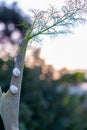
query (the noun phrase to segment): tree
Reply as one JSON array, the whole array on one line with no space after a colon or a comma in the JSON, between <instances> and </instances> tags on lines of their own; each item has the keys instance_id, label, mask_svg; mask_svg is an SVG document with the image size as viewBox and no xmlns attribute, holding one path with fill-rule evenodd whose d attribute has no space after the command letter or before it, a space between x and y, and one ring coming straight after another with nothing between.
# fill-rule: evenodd
<instances>
[{"instance_id":1,"label":"tree","mask_svg":"<svg viewBox=\"0 0 87 130\"><path fill-rule=\"evenodd\" d=\"M14 3L9 7L7 7L7 6L3 1L0 5L0 26L3 25L4 26L0 31L1 34L0 39L0 43L2 39L6 37L8 37L8 38L11 43L15 43L16 41L11 39L11 34L16 30L23 34L23 29L24 31L23 27L18 26L19 23L23 22L24 16L20 14L23 14L20 9L20 7L19 9L16 2L12 2Z\"/></svg>"},{"instance_id":2,"label":"tree","mask_svg":"<svg viewBox=\"0 0 87 130\"><path fill-rule=\"evenodd\" d=\"M22 79L24 64L25 55L28 43L29 42L35 41L40 42L41 40L40 35L42 38L42 35L56 36L60 34L63 34L70 33L73 26L77 25L79 23L83 23L86 21L85 18L84 14L87 12L87 0L68 0L65 6L62 6L61 11L59 11L55 8L51 6L47 11L33 10L32 9L30 10L33 14L31 17L31 22L29 17L29 21L21 23L20 26L22 26L25 28L26 32L26 36L18 41L19 45L19 50L17 55L14 60L15 64L14 68L13 68L11 81L10 86L7 92L6 93L2 93L1 89L0 92L0 113L6 130L19 130L19 126L18 119L19 112L20 96Z\"/></svg>"}]
</instances>

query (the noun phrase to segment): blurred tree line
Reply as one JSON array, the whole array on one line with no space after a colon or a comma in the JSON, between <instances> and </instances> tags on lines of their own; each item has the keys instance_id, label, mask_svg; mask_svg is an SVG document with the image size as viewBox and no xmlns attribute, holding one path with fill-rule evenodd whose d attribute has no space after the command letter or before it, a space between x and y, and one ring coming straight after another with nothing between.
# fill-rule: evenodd
<instances>
[{"instance_id":1,"label":"blurred tree line","mask_svg":"<svg viewBox=\"0 0 87 130\"><path fill-rule=\"evenodd\" d=\"M86 102L87 96L85 95L80 96L78 95L69 95L66 88L64 88L64 91L58 92L57 90L59 85L67 86L65 85L67 84L76 84L86 80L84 77L84 73L80 72L78 72L74 74L66 74L64 75L59 79L54 80L50 77L52 76L52 72L48 71L46 74L44 79L41 79L40 76L42 73L42 67L40 66L36 66L32 68L24 68L23 80L22 85L21 97L20 114L20 130L70 130L87 130L87 100ZM0 8L0 21L5 23L6 25L10 21L14 23L16 28L17 28L23 33L24 30L20 27L17 25L23 20L20 11L18 13L16 7L17 9L16 3L14 3L11 9L2 4ZM13 64L14 66L13 60L7 60L9 61L5 62L2 60L0 60L0 87L1 85L3 91L6 91L9 86L12 72ZM10 35L11 31L6 28L4 31L3 35L1 38L2 40L4 35L8 36L10 40ZM0 130L4 130L1 119L0 122Z\"/></svg>"},{"instance_id":2,"label":"blurred tree line","mask_svg":"<svg viewBox=\"0 0 87 130\"><path fill-rule=\"evenodd\" d=\"M64 80L64 75L61 79L57 80L48 80L49 76L47 76L44 80L40 80L40 74L42 73L42 69L39 65L38 67L30 68L26 68L25 66L23 77L22 89L21 94L20 116L20 129L23 130L29 130L27 129L34 130L39 130L37 129L45 130L43 129L50 130L86 130L87 128L87 122L86 124L87 118L87 100L86 102L87 96L85 95L80 96L75 94L73 95L69 95L66 87L64 90L65 91L58 91L58 88L59 84L64 85L65 81ZM14 64L12 60L10 61L5 62L1 60L0 61L0 84L2 87L3 91L6 91L9 85L12 71L13 65ZM2 127L2 123L1 122L0 129L4 130ZM74 80L72 77L72 82L73 84ZM73 75L76 75L77 77L77 73ZM79 76L78 78L77 82L79 80ZM66 80L66 76L65 74L65 78ZM68 83L68 79L66 82ZM75 81L76 83L76 78Z\"/></svg>"}]
</instances>

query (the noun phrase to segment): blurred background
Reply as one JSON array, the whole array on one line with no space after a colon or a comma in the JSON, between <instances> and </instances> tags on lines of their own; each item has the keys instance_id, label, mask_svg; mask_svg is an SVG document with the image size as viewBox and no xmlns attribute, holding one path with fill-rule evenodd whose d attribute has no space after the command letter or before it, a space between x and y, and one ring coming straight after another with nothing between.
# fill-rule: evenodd
<instances>
[{"instance_id":1,"label":"blurred background","mask_svg":"<svg viewBox=\"0 0 87 130\"><path fill-rule=\"evenodd\" d=\"M60 63L62 59L62 55L61 54L58 58L57 50L56 49L56 54L55 56L51 55L56 48L54 43L47 47L54 49L48 54L52 60L52 58L56 60L56 62L47 62L50 61L48 57L47 55L48 60L43 54L47 52L49 50L44 49L44 45L46 48L49 41L50 40L45 40L46 44L41 46L42 45L35 44L29 45L26 54L25 65L23 77L21 96L20 113L19 119L20 123L20 130L75 130L87 130L87 74L86 67L77 66L71 67L70 67L66 65L66 61L58 67L54 64L58 64ZM25 34L25 29L21 26L18 25L24 20L27 20L27 12L25 7L21 6L20 2L14 1L10 1L8 0L8 4L3 0L4 1L0 1L0 87L1 85L3 91L6 91L8 88L10 83L12 71L14 64L13 59L16 55L18 50L18 42L17 44L18 39L23 38ZM3 124L1 118L0 121L0 130L4 130ZM70 62L76 57L70 57L69 63Z\"/></svg>"}]
</instances>

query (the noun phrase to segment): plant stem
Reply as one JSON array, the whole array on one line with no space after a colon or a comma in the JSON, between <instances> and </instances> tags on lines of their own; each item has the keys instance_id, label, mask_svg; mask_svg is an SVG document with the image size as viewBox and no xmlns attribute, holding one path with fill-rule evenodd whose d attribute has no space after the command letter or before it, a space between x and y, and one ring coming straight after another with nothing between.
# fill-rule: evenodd
<instances>
[{"instance_id":1,"label":"plant stem","mask_svg":"<svg viewBox=\"0 0 87 130\"><path fill-rule=\"evenodd\" d=\"M5 130L19 130L19 123L18 119L19 115L19 110L20 100L21 86L23 73L24 63L25 56L27 45L28 39L25 39L25 42L20 46L20 50L19 50L15 64L14 68L15 67L17 67L20 71L21 72L19 77L14 77L16 76L12 75L10 86L12 85L16 85L18 88L18 92L15 94L13 94L10 90L9 88L8 91L4 94L2 94L1 99L0 108L1 106L1 116L4 124Z\"/></svg>"}]
</instances>

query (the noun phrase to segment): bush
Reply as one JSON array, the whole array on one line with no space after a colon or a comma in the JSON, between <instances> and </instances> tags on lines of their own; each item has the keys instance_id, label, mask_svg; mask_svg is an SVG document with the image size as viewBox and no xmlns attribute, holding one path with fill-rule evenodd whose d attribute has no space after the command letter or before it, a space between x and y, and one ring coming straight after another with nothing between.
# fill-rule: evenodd
<instances>
[{"instance_id":1,"label":"bush","mask_svg":"<svg viewBox=\"0 0 87 130\"><path fill-rule=\"evenodd\" d=\"M41 80L40 81L39 76L41 73L41 67L37 67L33 69L24 68L24 73L22 87L21 96L20 115L20 130L29 130L27 129L34 130L78 130L86 130L87 128L87 122L86 124L87 119L87 115L86 96L84 95L80 96L76 95L68 95L67 90L66 88L64 91L60 92L57 91L58 85L57 81L53 81L48 82L47 77L45 80ZM9 85L10 81L11 72L13 65L13 61L10 61L6 62L0 61L0 85L2 85L4 91L6 91L6 89ZM5 68L6 66L6 70ZM0 127L1 129L1 125Z\"/></svg>"}]
</instances>

